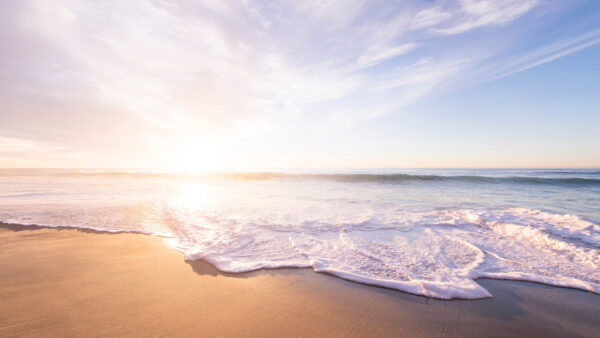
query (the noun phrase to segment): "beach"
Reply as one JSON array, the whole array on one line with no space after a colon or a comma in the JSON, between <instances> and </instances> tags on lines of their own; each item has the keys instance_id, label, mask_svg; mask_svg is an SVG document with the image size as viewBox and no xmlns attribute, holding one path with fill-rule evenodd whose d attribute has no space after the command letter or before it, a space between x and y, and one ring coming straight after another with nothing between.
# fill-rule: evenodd
<instances>
[{"instance_id":1,"label":"beach","mask_svg":"<svg viewBox=\"0 0 600 338\"><path fill-rule=\"evenodd\" d=\"M562 1L517 0L159 1L1 0L0 60L0 326L0 337L297 337L600 337L600 46L600 0Z\"/></svg>"},{"instance_id":2,"label":"beach","mask_svg":"<svg viewBox=\"0 0 600 338\"><path fill-rule=\"evenodd\" d=\"M186 262L182 254L165 246L161 238L139 234L99 232L79 229L51 228L3 224L0 231L0 336L104 336L108 335L233 336L324 336L509 336L598 336L600 332L600 295L584 291L525 282L483 279L476 281L493 294L493 298L477 300L438 300L387 289L363 285L305 269L286 269L264 270L239 274L222 273L204 261Z\"/></svg>"}]
</instances>

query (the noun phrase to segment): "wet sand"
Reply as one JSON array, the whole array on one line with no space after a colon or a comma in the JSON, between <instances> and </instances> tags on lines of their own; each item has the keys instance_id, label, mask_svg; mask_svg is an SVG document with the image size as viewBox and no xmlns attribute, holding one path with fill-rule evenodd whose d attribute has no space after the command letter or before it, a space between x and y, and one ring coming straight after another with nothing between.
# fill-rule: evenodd
<instances>
[{"instance_id":1,"label":"wet sand","mask_svg":"<svg viewBox=\"0 0 600 338\"><path fill-rule=\"evenodd\" d=\"M203 261L185 262L182 254L165 246L160 238L136 234L113 234L71 229L55 229L0 224L0 336L102 336L106 335L149 336L163 335L184 336L258 336L390 336L600 336L600 295L578 290L554 287L532 283L482 279L478 281L494 295L492 299L442 301L354 283L306 269L286 269L259 271L241 274L224 274Z\"/></svg>"}]
</instances>

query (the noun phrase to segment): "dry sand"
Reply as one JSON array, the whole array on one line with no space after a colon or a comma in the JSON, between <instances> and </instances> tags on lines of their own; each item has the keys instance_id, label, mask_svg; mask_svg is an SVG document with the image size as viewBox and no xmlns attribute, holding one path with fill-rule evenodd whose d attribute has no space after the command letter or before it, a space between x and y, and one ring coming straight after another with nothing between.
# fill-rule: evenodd
<instances>
[{"instance_id":1,"label":"dry sand","mask_svg":"<svg viewBox=\"0 0 600 338\"><path fill-rule=\"evenodd\" d=\"M600 336L600 295L582 291L523 282L486 280L479 280L496 298L475 301L440 301L389 290L361 285L304 269L267 270L235 275L221 273L203 261L185 262L181 254L165 246L160 238L135 234L114 234L62 229L0 225L0 337L19 336L140 336L168 335L173 336L282 336L330 336L516 336Z\"/></svg>"}]
</instances>

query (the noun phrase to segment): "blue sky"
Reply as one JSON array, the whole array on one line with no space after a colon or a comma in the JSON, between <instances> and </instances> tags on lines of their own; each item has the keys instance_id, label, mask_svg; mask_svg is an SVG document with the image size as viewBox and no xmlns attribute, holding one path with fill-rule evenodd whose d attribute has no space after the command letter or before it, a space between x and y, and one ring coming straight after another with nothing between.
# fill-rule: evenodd
<instances>
[{"instance_id":1,"label":"blue sky","mask_svg":"<svg viewBox=\"0 0 600 338\"><path fill-rule=\"evenodd\" d=\"M600 167L600 137L595 129L600 122L600 1L481 0L441 1L317 1L277 2L162 1L100 2L65 0L61 1L10 1L1 3L0 16L6 27L0 36L4 48L0 54L0 167L146 167L196 170L343 167Z\"/></svg>"},{"instance_id":2,"label":"blue sky","mask_svg":"<svg viewBox=\"0 0 600 338\"><path fill-rule=\"evenodd\" d=\"M365 148L385 145L390 158L405 144L409 144L418 151L428 150L420 160L433 167L479 166L483 163L490 167L598 167L600 163L600 134L598 130L600 123L600 46L597 45L568 56L507 77L466 89L435 95L404 108L404 114L390 114L372 121L355 131L365 140ZM378 142L385 136L385 142Z\"/></svg>"}]
</instances>

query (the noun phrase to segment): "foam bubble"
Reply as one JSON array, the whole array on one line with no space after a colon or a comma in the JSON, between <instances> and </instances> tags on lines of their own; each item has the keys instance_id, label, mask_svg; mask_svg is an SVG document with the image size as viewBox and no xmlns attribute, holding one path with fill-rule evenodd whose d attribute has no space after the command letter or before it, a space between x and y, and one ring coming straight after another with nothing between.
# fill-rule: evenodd
<instances>
[{"instance_id":1,"label":"foam bubble","mask_svg":"<svg viewBox=\"0 0 600 338\"><path fill-rule=\"evenodd\" d=\"M480 277L523 280L576 288L600 293L600 227L597 222L573 212L557 212L563 207L556 198L558 192L583 198L574 205L584 213L597 214L597 188L571 185L549 193L529 187L517 193L512 185L477 188L462 181L449 183L445 180L421 180L415 185L398 186L360 179L340 182L329 180L266 179L185 183L182 189L180 180L166 181L164 176L139 179L104 174L100 175L57 176L51 181L33 176L0 179L6 189L0 195L0 220L9 223L70 227L116 232L138 232L163 236L167 245L183 253L187 260L204 259L223 272L237 273L261 269L291 267L308 268L357 282L390 288L425 296L446 299L456 298L473 299L493 296L475 281ZM546 205L556 211L510 206L508 201L518 200L520 205Z\"/></svg>"}]
</instances>

